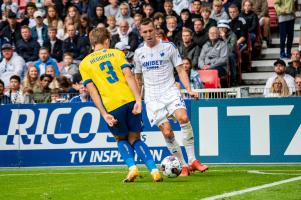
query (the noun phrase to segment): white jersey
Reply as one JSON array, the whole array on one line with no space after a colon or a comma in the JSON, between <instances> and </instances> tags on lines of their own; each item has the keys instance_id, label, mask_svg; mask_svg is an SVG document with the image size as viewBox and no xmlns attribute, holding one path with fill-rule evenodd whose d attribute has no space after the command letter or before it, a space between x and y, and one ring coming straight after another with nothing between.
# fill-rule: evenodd
<instances>
[{"instance_id":1,"label":"white jersey","mask_svg":"<svg viewBox=\"0 0 301 200\"><path fill-rule=\"evenodd\" d=\"M155 46L151 48L143 44L135 51L134 59L135 67L135 73L142 73L144 78L145 100L156 99L165 94L170 88L174 86L175 82L174 73L174 68L182 64L182 60L178 50L174 44L169 42L160 42Z\"/></svg>"}]
</instances>

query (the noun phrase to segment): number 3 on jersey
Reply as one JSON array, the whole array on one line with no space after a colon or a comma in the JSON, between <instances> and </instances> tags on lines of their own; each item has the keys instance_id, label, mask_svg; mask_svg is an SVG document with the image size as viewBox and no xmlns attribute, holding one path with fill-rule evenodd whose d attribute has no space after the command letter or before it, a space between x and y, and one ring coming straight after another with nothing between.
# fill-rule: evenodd
<instances>
[{"instance_id":1,"label":"number 3 on jersey","mask_svg":"<svg viewBox=\"0 0 301 200\"><path fill-rule=\"evenodd\" d=\"M102 71L105 71L103 70L108 69L107 73L109 76L105 79L109 80L107 81L112 84L118 81L119 80L114 70L113 71L113 67L110 61L106 61L106 62L99 63L101 64L99 66Z\"/></svg>"}]
</instances>

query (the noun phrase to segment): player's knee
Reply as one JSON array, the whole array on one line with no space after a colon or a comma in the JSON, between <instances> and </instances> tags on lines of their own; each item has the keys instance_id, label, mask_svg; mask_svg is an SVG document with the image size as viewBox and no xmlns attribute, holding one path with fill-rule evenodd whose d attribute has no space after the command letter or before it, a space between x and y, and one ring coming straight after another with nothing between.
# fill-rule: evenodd
<instances>
[{"instance_id":1,"label":"player's knee","mask_svg":"<svg viewBox=\"0 0 301 200\"><path fill-rule=\"evenodd\" d=\"M162 127L161 130L165 138L169 138L170 139L174 137L174 134L170 126L164 126L166 127Z\"/></svg>"},{"instance_id":2,"label":"player's knee","mask_svg":"<svg viewBox=\"0 0 301 200\"><path fill-rule=\"evenodd\" d=\"M189 118L188 118L187 114L184 114L179 117L178 118L178 122L181 124L185 124L189 122Z\"/></svg>"},{"instance_id":3,"label":"player's knee","mask_svg":"<svg viewBox=\"0 0 301 200\"><path fill-rule=\"evenodd\" d=\"M122 140L126 140L128 138L125 136L113 135L115 139L117 142Z\"/></svg>"},{"instance_id":4,"label":"player's knee","mask_svg":"<svg viewBox=\"0 0 301 200\"><path fill-rule=\"evenodd\" d=\"M128 138L128 142L132 145L133 144L138 140L140 140L140 137L137 136L139 135L135 136L134 136L130 138Z\"/></svg>"}]
</instances>

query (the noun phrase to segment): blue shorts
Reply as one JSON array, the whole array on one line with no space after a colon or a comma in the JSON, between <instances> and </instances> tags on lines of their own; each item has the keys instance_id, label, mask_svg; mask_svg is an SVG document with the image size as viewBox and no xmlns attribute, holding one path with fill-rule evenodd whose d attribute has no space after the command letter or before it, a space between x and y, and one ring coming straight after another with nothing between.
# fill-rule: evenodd
<instances>
[{"instance_id":1,"label":"blue shorts","mask_svg":"<svg viewBox=\"0 0 301 200\"><path fill-rule=\"evenodd\" d=\"M128 103L110 112L110 114L114 116L114 118L118 120L117 124L116 124L112 127L108 126L109 129L113 135L120 136L126 136L131 132L135 132L139 133L143 131L142 122L142 117L141 113L136 115L135 116L132 112L135 102L135 101Z\"/></svg>"}]
</instances>

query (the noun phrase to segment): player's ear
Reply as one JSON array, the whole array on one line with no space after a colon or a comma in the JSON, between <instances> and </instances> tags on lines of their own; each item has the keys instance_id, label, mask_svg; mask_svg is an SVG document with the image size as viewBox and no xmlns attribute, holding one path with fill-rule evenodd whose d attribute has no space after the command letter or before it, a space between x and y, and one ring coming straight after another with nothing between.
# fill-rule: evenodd
<instances>
[{"instance_id":1,"label":"player's ear","mask_svg":"<svg viewBox=\"0 0 301 200\"><path fill-rule=\"evenodd\" d=\"M104 41L104 46L107 46L108 49L110 46L110 39L109 38Z\"/></svg>"}]
</instances>

